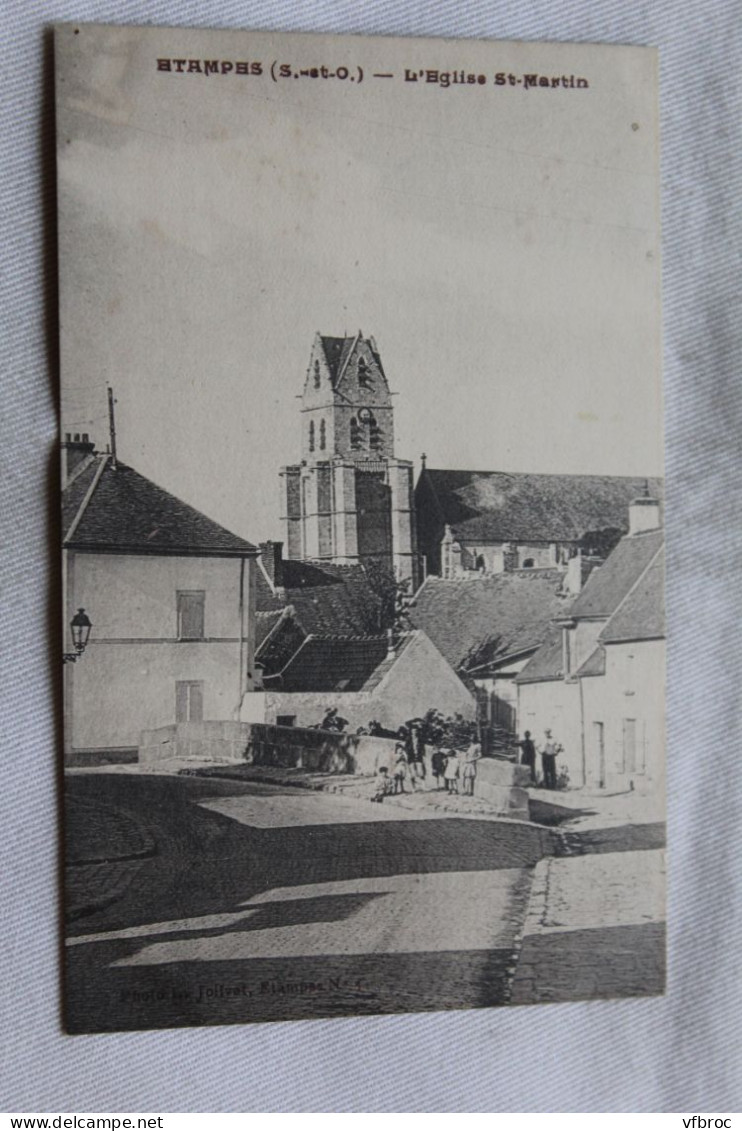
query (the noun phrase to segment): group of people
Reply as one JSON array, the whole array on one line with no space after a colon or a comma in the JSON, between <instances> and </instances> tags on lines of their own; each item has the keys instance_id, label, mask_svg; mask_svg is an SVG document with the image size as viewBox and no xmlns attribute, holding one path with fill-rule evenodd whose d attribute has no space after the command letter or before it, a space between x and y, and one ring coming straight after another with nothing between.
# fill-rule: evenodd
<instances>
[{"instance_id":1,"label":"group of people","mask_svg":"<svg viewBox=\"0 0 742 1131\"><path fill-rule=\"evenodd\" d=\"M436 787L440 788L441 780L446 791L450 793L459 793L459 780L462 784L462 791L464 795L473 796L477 770L477 763L482 756L481 746L477 742L473 742L464 750L435 750L431 760L432 772L436 779Z\"/></svg>"},{"instance_id":2,"label":"group of people","mask_svg":"<svg viewBox=\"0 0 742 1131\"><path fill-rule=\"evenodd\" d=\"M563 746L554 740L551 730L547 728L544 733L544 741L539 749L541 760L543 787L547 789L557 789L557 778L556 761L558 754L563 751ZM532 785L537 785L536 764L537 748L531 737L531 732L526 729L524 739L518 744L521 750L521 764L529 767Z\"/></svg>"},{"instance_id":3,"label":"group of people","mask_svg":"<svg viewBox=\"0 0 742 1131\"><path fill-rule=\"evenodd\" d=\"M373 801L382 802L385 796L406 792L406 783L412 791L422 788L427 775L425 759L425 745L420 733L400 728L394 754L394 761L391 769L385 765L379 767L374 784ZM481 747L478 742L473 742L464 750L434 748L430 760L430 771L438 789L444 788L449 793L459 793L459 781L464 795L473 796L478 762L482 755Z\"/></svg>"},{"instance_id":4,"label":"group of people","mask_svg":"<svg viewBox=\"0 0 742 1131\"><path fill-rule=\"evenodd\" d=\"M392 766L380 765L375 779L372 800L381 803L386 796L422 789L428 773L425 757L426 747L421 730L411 726L399 728ZM479 742L473 741L463 749L435 746L429 761L429 772L435 780L435 788L454 794L474 795L478 761L483 756ZM536 767L540 755L543 789L557 789L557 756L563 752L563 746L554 739L551 728L544 731L544 741L537 747L527 729L524 738L519 743L521 764L529 768L532 786L539 784Z\"/></svg>"}]
</instances>

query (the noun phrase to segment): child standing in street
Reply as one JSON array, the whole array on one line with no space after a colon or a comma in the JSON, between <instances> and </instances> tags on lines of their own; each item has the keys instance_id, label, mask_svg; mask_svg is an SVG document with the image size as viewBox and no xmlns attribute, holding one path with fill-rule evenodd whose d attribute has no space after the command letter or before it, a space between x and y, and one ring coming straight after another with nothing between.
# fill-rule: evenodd
<instances>
[{"instance_id":1,"label":"child standing in street","mask_svg":"<svg viewBox=\"0 0 742 1131\"><path fill-rule=\"evenodd\" d=\"M459 762L458 751L451 749L448 753L444 773L444 780L447 792L458 794Z\"/></svg>"},{"instance_id":2,"label":"child standing in street","mask_svg":"<svg viewBox=\"0 0 742 1131\"><path fill-rule=\"evenodd\" d=\"M399 742L396 747L396 756L394 772L394 793L405 793L404 783L408 775L408 762L404 745Z\"/></svg>"},{"instance_id":3,"label":"child standing in street","mask_svg":"<svg viewBox=\"0 0 742 1131\"><path fill-rule=\"evenodd\" d=\"M464 755L463 774L463 793L472 797L474 793L474 787L477 771L477 763L482 756L481 747L478 742L472 742L468 748Z\"/></svg>"},{"instance_id":4,"label":"child standing in street","mask_svg":"<svg viewBox=\"0 0 742 1131\"><path fill-rule=\"evenodd\" d=\"M431 770L436 782L436 788L441 789L441 782L444 778L446 759L442 750L436 748L432 754L431 763Z\"/></svg>"}]
</instances>

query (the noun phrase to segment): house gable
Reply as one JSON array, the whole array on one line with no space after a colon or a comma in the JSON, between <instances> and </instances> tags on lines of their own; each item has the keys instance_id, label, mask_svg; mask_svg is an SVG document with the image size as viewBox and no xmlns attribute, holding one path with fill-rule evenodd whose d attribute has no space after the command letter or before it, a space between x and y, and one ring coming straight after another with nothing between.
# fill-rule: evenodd
<instances>
[{"instance_id":1,"label":"house gable","mask_svg":"<svg viewBox=\"0 0 742 1131\"><path fill-rule=\"evenodd\" d=\"M73 480L63 494L64 546L78 551L147 554L214 556L256 556L258 552L255 546L234 534L119 461L114 464L110 456L101 456Z\"/></svg>"}]
</instances>

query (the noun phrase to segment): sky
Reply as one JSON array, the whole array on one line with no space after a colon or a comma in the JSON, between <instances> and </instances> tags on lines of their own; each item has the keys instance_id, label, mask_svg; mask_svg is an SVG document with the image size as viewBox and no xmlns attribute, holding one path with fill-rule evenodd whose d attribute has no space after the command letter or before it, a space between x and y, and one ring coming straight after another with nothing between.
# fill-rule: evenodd
<instances>
[{"instance_id":1,"label":"sky","mask_svg":"<svg viewBox=\"0 0 742 1131\"><path fill-rule=\"evenodd\" d=\"M58 65L62 398L62 431L88 431L101 449L108 442L106 386L114 388L119 458L235 532L254 541L280 536L278 469L299 459L299 403L314 333L374 335L394 394L397 455L436 467L564 473L654 475L662 471L660 368L658 191L655 54L649 49L432 40L350 39L246 33L69 25L59 33ZM157 58L260 61L263 75L159 72ZM271 79L272 64L346 66L364 80ZM493 81L497 73L585 76L588 89L531 89ZM484 85L405 82L404 73L433 69L486 75Z\"/></svg>"}]
</instances>

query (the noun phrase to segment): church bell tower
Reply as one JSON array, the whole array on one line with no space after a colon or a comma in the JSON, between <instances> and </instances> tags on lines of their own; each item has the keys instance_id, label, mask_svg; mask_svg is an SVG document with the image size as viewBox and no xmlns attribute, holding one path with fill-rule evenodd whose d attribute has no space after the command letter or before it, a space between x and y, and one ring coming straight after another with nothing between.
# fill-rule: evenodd
<instances>
[{"instance_id":1,"label":"church bell tower","mask_svg":"<svg viewBox=\"0 0 742 1131\"><path fill-rule=\"evenodd\" d=\"M287 558L325 561L341 564L362 564L372 560L390 568L400 580L409 579L417 586L417 562L413 499L413 463L395 458L393 410L389 388L375 341L359 332L355 336L339 338L316 334L303 389L301 413L302 461L281 469L281 510Z\"/></svg>"}]
</instances>

